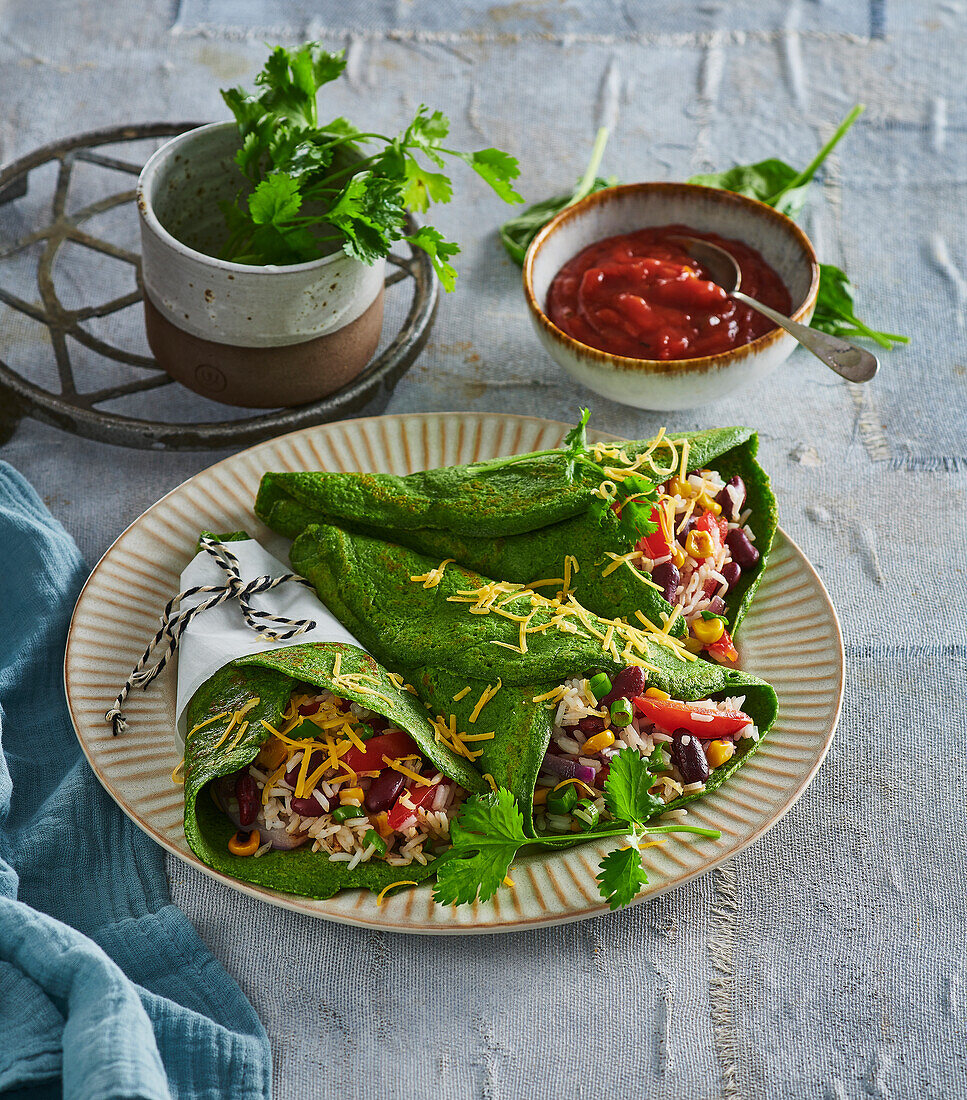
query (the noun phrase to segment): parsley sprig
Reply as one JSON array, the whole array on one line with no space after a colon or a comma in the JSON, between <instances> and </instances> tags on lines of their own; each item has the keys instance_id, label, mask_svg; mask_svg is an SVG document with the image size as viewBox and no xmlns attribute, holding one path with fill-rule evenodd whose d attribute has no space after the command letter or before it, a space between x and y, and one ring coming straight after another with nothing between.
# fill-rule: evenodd
<instances>
[{"instance_id":1,"label":"parsley sprig","mask_svg":"<svg viewBox=\"0 0 967 1100\"><path fill-rule=\"evenodd\" d=\"M291 264L314 260L339 246L349 255L369 265L388 254L393 243L401 239L426 252L447 291L453 288L457 273L449 261L460 249L430 225L406 235L404 222L408 211L426 212L432 202L449 203L453 184L443 171L447 157L463 161L507 203L523 202L511 183L520 173L516 159L494 147L466 153L444 145L450 126L445 115L421 105L409 125L397 137L361 130L341 116L320 124L317 97L320 88L338 78L346 67L344 52L330 53L317 42L308 42L294 52L277 45L256 80L257 91L251 94L240 88L222 89L223 99L235 117L241 144L235 160L248 182L232 201L220 204L229 230L221 258L248 264Z\"/></svg>"},{"instance_id":2,"label":"parsley sprig","mask_svg":"<svg viewBox=\"0 0 967 1100\"><path fill-rule=\"evenodd\" d=\"M641 858L639 845L646 835L660 833L689 833L718 840L720 831L684 825L649 826L646 821L664 810L664 802L649 792L658 773L665 769L660 747L647 760L631 749L623 749L613 757L605 787L605 802L615 823L586 834L533 837L525 835L521 811L512 793L504 787L484 795L472 795L460 808L450 828L451 848L437 858L434 896L441 904L467 904L478 898L484 902L493 896L506 877L512 862L521 850L556 850L572 846L590 838L628 837L628 844L609 853L600 864L597 879L600 894L613 910L631 902L648 880Z\"/></svg>"}]
</instances>

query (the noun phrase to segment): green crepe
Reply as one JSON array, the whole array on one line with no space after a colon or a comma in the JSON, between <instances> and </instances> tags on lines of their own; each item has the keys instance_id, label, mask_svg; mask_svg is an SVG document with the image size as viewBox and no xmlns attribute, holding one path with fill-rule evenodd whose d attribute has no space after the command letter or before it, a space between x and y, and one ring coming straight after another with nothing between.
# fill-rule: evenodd
<instances>
[{"instance_id":1,"label":"green crepe","mask_svg":"<svg viewBox=\"0 0 967 1100\"><path fill-rule=\"evenodd\" d=\"M671 609L660 593L623 565L604 577L600 574L612 562L607 553L624 554L634 548L610 511L602 523L588 512L601 479L579 463L573 479L567 476L563 451L517 465L490 470L489 463L441 468L400 477L384 474L309 472L264 474L255 505L256 514L274 530L294 539L312 523L332 523L355 532L395 541L440 561L449 557L486 575L524 584L561 576L565 555L574 556L580 569L572 576L571 589L583 606L604 617L636 622L636 610L659 625ZM743 575L726 600L730 629L738 628L759 583L776 529L776 505L766 475L755 459L759 438L750 428L732 427L671 435L672 440L689 440L689 469L713 467L727 480L736 473L745 481L759 561L755 569ZM647 440L621 445L632 459L650 446ZM668 450L660 447L654 458L668 467ZM675 632L685 633L680 619Z\"/></svg>"},{"instance_id":2,"label":"green crepe","mask_svg":"<svg viewBox=\"0 0 967 1100\"><path fill-rule=\"evenodd\" d=\"M614 675L629 663L603 651L600 639L576 617L574 633L553 628L527 635L527 651L518 651L520 624L496 613L472 614L469 603L449 599L492 582L462 566L448 565L435 587L409 578L429 574L439 563L406 548L328 525L312 525L295 541L290 556L293 567L312 582L326 606L378 659L403 675L440 716L454 714L459 732L495 732L494 739L472 742L482 753L475 766L514 793L525 809L529 804L552 729L553 705L532 701L570 678L602 670ZM683 661L668 648L635 631L643 646L640 657L650 665L647 682L684 701L716 695L746 694L746 709L764 735L778 713L775 693L769 685L745 673L705 661ZM531 628L551 622L558 610L545 599L528 595L500 599L507 613L532 616ZM732 759L713 773L707 789L715 789L754 751L755 743L747 740ZM483 689L499 680L504 685L471 726L468 717ZM608 626L589 613L586 621L602 635ZM468 685L472 690L456 704L452 698Z\"/></svg>"},{"instance_id":3,"label":"green crepe","mask_svg":"<svg viewBox=\"0 0 967 1100\"><path fill-rule=\"evenodd\" d=\"M345 863L330 862L323 852L312 853L310 844L290 851L270 851L258 858L232 855L226 846L236 827L217 806L206 787L217 777L230 774L251 763L270 734L260 720L277 727L295 683L305 682L326 688L382 714L408 733L439 770L470 791L488 790L487 784L468 762L437 742L425 708L411 693L396 687L378 663L355 647L339 643L314 643L289 647L235 660L219 670L195 692L187 709L188 730L227 710L229 716L188 734L185 753L185 835L193 851L206 865L249 883L304 896L326 899L345 887L366 887L375 891L400 880L422 880L433 875L433 864L395 867L375 858L348 871ZM390 702L335 684L332 674L336 654L341 654L340 673L366 673L379 679L374 688ZM219 746L233 711L255 695L260 703L244 716L250 722L241 740L231 748L234 732Z\"/></svg>"}]
</instances>

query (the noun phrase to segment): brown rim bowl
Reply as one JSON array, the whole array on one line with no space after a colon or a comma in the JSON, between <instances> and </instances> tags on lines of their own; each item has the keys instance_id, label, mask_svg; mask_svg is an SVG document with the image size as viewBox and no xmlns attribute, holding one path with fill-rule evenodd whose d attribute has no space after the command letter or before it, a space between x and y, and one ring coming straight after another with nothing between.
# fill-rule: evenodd
<instances>
[{"instance_id":1,"label":"brown rim bowl","mask_svg":"<svg viewBox=\"0 0 967 1100\"><path fill-rule=\"evenodd\" d=\"M645 182L622 185L597 192L562 211L543 228L528 249L523 268L523 285L534 330L546 351L570 376L602 396L633 407L656 410L677 410L703 405L759 382L787 358L798 344L793 337L777 327L753 341L723 353L695 358L663 361L631 358L604 352L573 339L553 323L543 311L550 285L560 268L577 253L601 239L650 227L677 224L741 240L758 251L782 278L793 300L792 319L807 324L814 311L819 283L819 265L811 242L792 220L764 203L727 191L684 183Z\"/></svg>"}]
</instances>

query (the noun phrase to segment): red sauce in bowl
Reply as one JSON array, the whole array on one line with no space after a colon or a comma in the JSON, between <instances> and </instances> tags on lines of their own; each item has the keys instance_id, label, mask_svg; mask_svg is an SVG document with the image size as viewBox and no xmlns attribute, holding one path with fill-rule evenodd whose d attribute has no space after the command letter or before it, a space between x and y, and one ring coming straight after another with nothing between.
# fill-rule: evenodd
<instances>
[{"instance_id":1,"label":"red sauce in bowl","mask_svg":"<svg viewBox=\"0 0 967 1100\"><path fill-rule=\"evenodd\" d=\"M551 321L574 340L608 353L639 359L666 360L693 358L721 353L755 340L775 327L772 321L730 297L708 278L708 273L671 238L679 234L705 239L729 251L740 266L742 291L783 313L791 313L791 296L777 273L757 251L740 241L674 224L646 229L597 241L569 260L554 277L548 293L547 314Z\"/></svg>"}]
</instances>

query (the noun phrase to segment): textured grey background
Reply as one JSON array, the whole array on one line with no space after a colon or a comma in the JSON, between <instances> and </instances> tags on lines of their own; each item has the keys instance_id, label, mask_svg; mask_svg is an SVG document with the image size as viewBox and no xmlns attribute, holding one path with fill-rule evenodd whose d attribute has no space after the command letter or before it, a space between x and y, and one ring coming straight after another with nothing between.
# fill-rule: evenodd
<instances>
[{"instance_id":1,"label":"textured grey background","mask_svg":"<svg viewBox=\"0 0 967 1100\"><path fill-rule=\"evenodd\" d=\"M728 867L643 907L569 927L498 938L425 940L368 933L305 920L247 900L170 861L172 892L254 1002L273 1041L279 1097L336 1096L765 1098L967 1096L965 862L965 623L967 372L967 103L963 89L967 3L906 0L669 0L661 4L533 0L515 2L199 0L147 5L8 0L0 4L0 162L69 132L135 119L223 117L217 86L252 78L268 41L318 36L349 51L348 76L329 97L336 111L396 126L422 101L448 110L459 142L504 146L523 160L522 192L536 199L578 175L599 122L616 126L604 168L626 179L669 178L775 154L801 165L856 100L869 110L830 163L806 221L823 258L847 266L861 291L861 315L914 338L910 348L889 354L874 386L849 387L801 352L754 393L669 419L674 428L745 422L756 426L780 502L782 523L820 569L842 618L849 670L841 731L814 785L782 824ZM567 420L589 399L599 428L641 437L662 421L578 391L541 353L527 328L517 276L491 232L503 209L465 177L455 203L436 218L464 244L458 290L444 301L427 351L398 388L389 410L509 409ZM24 421L0 453L27 474L93 562L127 523L163 493L219 455L123 452ZM6 318L0 325L0 354L44 360Z\"/></svg>"}]
</instances>

